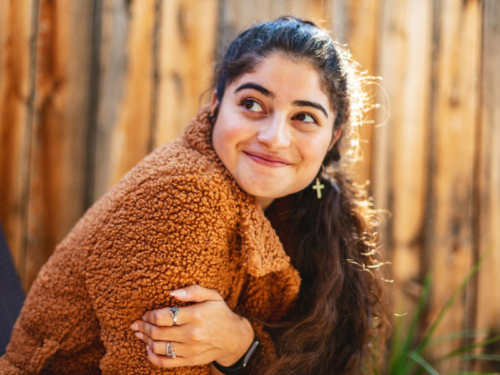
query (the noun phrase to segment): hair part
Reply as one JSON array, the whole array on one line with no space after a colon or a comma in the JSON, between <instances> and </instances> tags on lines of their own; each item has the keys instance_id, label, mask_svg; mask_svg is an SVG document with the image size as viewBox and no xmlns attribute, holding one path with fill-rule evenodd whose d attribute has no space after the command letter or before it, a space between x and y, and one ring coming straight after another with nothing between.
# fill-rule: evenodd
<instances>
[{"instance_id":1,"label":"hair part","mask_svg":"<svg viewBox=\"0 0 500 375\"><path fill-rule=\"evenodd\" d=\"M265 369L249 368L256 374L358 374L362 367L369 373L380 363L388 326L380 281L374 275L381 263L374 258L378 245L373 211L364 192L347 178L347 172L359 155L357 128L363 121L363 113L367 108L367 97L361 88L364 78L356 72L356 64L347 52L334 42L327 32L311 22L289 16L277 20L255 25L237 36L228 48L216 67L212 86L216 91L219 104L223 99L226 88L243 74L254 71L264 59L275 53L297 61L310 63L318 74L324 91L335 114L332 138L337 130L342 129L342 141L337 141L324 159L325 171L318 171L318 176L325 186L322 199L318 200L311 184L302 191L276 200L266 212L284 245L303 281L296 304L280 323L265 324L274 336L279 358ZM210 120L215 125L218 107Z\"/></svg>"}]
</instances>

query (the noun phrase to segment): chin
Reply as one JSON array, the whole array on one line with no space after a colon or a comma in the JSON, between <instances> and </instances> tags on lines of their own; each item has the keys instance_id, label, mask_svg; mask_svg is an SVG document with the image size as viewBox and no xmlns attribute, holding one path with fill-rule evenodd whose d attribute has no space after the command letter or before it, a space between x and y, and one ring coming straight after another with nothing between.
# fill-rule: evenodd
<instances>
[{"instance_id":1,"label":"chin","mask_svg":"<svg viewBox=\"0 0 500 375\"><path fill-rule=\"evenodd\" d=\"M291 194L281 189L270 189L270 187L275 187L280 185L274 182L253 182L246 181L241 184L239 184L241 188L249 194L257 197L274 199L282 197L286 195Z\"/></svg>"}]
</instances>

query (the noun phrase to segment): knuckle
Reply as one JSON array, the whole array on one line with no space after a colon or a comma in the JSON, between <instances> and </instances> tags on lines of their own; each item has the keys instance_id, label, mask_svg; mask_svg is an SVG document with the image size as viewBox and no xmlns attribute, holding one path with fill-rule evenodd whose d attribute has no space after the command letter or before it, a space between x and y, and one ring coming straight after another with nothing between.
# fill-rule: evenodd
<instances>
[{"instance_id":1,"label":"knuckle","mask_svg":"<svg viewBox=\"0 0 500 375\"><path fill-rule=\"evenodd\" d=\"M160 339L160 330L155 326L151 326L150 331L150 335L149 335L151 339L156 340Z\"/></svg>"},{"instance_id":2,"label":"knuckle","mask_svg":"<svg viewBox=\"0 0 500 375\"><path fill-rule=\"evenodd\" d=\"M169 325L167 323L167 319L162 315L161 315L157 317L157 323L155 323L159 326L165 326Z\"/></svg>"},{"instance_id":3,"label":"knuckle","mask_svg":"<svg viewBox=\"0 0 500 375\"><path fill-rule=\"evenodd\" d=\"M203 316L202 312L198 309L194 309L193 313L192 311L192 317L191 315L192 320L196 321L197 322L202 322L203 320Z\"/></svg>"},{"instance_id":4,"label":"knuckle","mask_svg":"<svg viewBox=\"0 0 500 375\"><path fill-rule=\"evenodd\" d=\"M190 331L189 335L189 339L192 341L201 341L203 340L203 336L202 332L198 329L194 329Z\"/></svg>"},{"instance_id":5,"label":"knuckle","mask_svg":"<svg viewBox=\"0 0 500 375\"><path fill-rule=\"evenodd\" d=\"M167 325L165 323L165 317L163 311L157 310L154 315L155 315L155 324L161 326Z\"/></svg>"}]
</instances>

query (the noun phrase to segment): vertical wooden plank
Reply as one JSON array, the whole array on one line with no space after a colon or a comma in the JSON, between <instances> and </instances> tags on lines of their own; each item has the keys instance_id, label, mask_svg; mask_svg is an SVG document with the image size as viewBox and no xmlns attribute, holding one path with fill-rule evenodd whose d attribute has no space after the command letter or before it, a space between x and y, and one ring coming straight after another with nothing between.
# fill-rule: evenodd
<instances>
[{"instance_id":1,"label":"vertical wooden plank","mask_svg":"<svg viewBox=\"0 0 500 375\"><path fill-rule=\"evenodd\" d=\"M33 78L32 73L34 56L35 52L29 43L33 35L33 17L36 13L36 2L28 0L18 1L0 1L0 70L1 74L0 87L0 220L9 245L18 274L22 277L24 273L24 246L26 219L26 196L29 155L30 120L32 113L32 88Z\"/></svg>"},{"instance_id":2,"label":"vertical wooden plank","mask_svg":"<svg viewBox=\"0 0 500 375\"><path fill-rule=\"evenodd\" d=\"M111 144L111 185L113 185L120 179L134 166L149 153L149 148L151 133L151 119L153 99L153 51L155 16L155 0L150 0L130 2L130 33L128 38L127 61L127 74L125 84L125 90Z\"/></svg>"},{"instance_id":3,"label":"vertical wooden plank","mask_svg":"<svg viewBox=\"0 0 500 375\"><path fill-rule=\"evenodd\" d=\"M473 257L472 238L472 209L476 116L478 97L478 87L481 13L479 1L466 1L442 0L436 10L436 50L437 54L434 79L436 90L431 134L434 144L434 151L432 155L433 170L431 190L434 212L430 219L433 224L427 251L434 269L433 293L430 320L435 319L446 300L463 279L470 269ZM436 334L455 331L472 327L466 325L467 299L458 299L443 320ZM445 343L428 354L434 357L450 352L462 343L461 341ZM444 361L438 369L442 371L453 371L462 368L458 360Z\"/></svg>"},{"instance_id":4,"label":"vertical wooden plank","mask_svg":"<svg viewBox=\"0 0 500 375\"><path fill-rule=\"evenodd\" d=\"M348 48L352 54L354 60L360 64L360 70L372 76L375 74L376 53L378 46L378 33L380 13L380 0L363 0L359 1L353 1L335 5L333 9L344 14L333 15L333 19L337 20L336 25L332 25L332 29L338 33L342 43L346 43ZM363 185L372 180L371 173L373 138L373 130L374 112L370 111L366 115L365 123L358 128L360 140L360 152L362 159L353 165L355 172L352 176L356 182ZM375 86L367 85L365 89L372 99L375 94ZM343 0L336 0L335 3L341 3ZM341 24L339 18L343 20Z\"/></svg>"},{"instance_id":5,"label":"vertical wooden plank","mask_svg":"<svg viewBox=\"0 0 500 375\"><path fill-rule=\"evenodd\" d=\"M422 234L425 208L426 166L428 123L428 109L430 86L431 43L432 13L431 0L384 0L383 5L383 13L380 39L379 68L377 72L382 78L376 99L385 110L377 110L374 132L374 168L373 172L375 203L378 208L388 209L393 215L386 224L384 237L389 259L394 263L390 268L395 282L392 297L393 308L399 313L410 313L406 321L410 320L419 290L418 285L421 268L420 259L423 251Z\"/></svg>"},{"instance_id":6,"label":"vertical wooden plank","mask_svg":"<svg viewBox=\"0 0 500 375\"><path fill-rule=\"evenodd\" d=\"M102 66L100 91L101 97L98 119L94 192L94 201L98 198L121 178L144 157L148 154L150 146L154 79L154 56L153 52L155 29L156 0L133 1L119 0L112 1L106 0L104 4L101 61Z\"/></svg>"},{"instance_id":7,"label":"vertical wooden plank","mask_svg":"<svg viewBox=\"0 0 500 375\"><path fill-rule=\"evenodd\" d=\"M86 165L85 172L86 178L84 190L84 207L89 208L94 202L94 193L96 169L96 151L98 135L100 91L101 63L102 30L103 6L105 0L93 0L91 20L91 25L89 63L89 79L88 94L89 98L88 105L86 159Z\"/></svg>"},{"instance_id":8,"label":"vertical wooden plank","mask_svg":"<svg viewBox=\"0 0 500 375\"><path fill-rule=\"evenodd\" d=\"M348 3L346 0L329 0L329 10L330 28L333 34L334 40L340 43L345 44L349 44L348 33L349 20Z\"/></svg>"},{"instance_id":9,"label":"vertical wooden plank","mask_svg":"<svg viewBox=\"0 0 500 375\"><path fill-rule=\"evenodd\" d=\"M210 87L210 81L213 71L217 26L218 4L216 0L208 0L201 2L194 2L187 0L173 0L163 3L162 10L159 61L159 86L156 129L157 133L153 135L155 147L182 136L186 124L196 113L200 105L201 94Z\"/></svg>"},{"instance_id":10,"label":"vertical wooden plank","mask_svg":"<svg viewBox=\"0 0 500 375\"><path fill-rule=\"evenodd\" d=\"M111 145L126 88L128 42L130 22L130 14L126 1L114 0L103 0L101 19L99 82L99 99L97 111L97 127L95 139L93 187L90 200L95 201L105 193L110 187L112 178Z\"/></svg>"},{"instance_id":11,"label":"vertical wooden plank","mask_svg":"<svg viewBox=\"0 0 500 375\"><path fill-rule=\"evenodd\" d=\"M89 70L92 31L91 33L93 1L88 2L53 0L41 0L39 14L40 25L37 40L37 56L35 114L31 144L29 201L26 258L26 273L23 286L28 290L40 268L52 253L57 243L61 241L84 212L84 199L89 93Z\"/></svg>"},{"instance_id":12,"label":"vertical wooden plank","mask_svg":"<svg viewBox=\"0 0 500 375\"><path fill-rule=\"evenodd\" d=\"M493 330L498 328L500 309L500 276L498 272L500 268L500 104L500 73L498 69L500 65L500 2L493 0L485 0L483 10L482 73L480 78L481 82L480 134L477 145L479 153L478 184L478 193L479 215L478 220L479 244L479 251L481 255L493 245L494 249L479 271L478 284L477 329L491 329L491 334L499 334ZM482 371L500 371L498 362L487 364L483 362ZM500 354L498 347L494 354Z\"/></svg>"}]
</instances>

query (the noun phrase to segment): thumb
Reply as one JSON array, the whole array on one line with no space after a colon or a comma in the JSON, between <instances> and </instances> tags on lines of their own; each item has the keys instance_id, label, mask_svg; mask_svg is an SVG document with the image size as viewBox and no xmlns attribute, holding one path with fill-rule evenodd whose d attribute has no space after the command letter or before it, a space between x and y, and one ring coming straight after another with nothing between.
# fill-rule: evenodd
<instances>
[{"instance_id":1,"label":"thumb","mask_svg":"<svg viewBox=\"0 0 500 375\"><path fill-rule=\"evenodd\" d=\"M170 295L176 297L178 300L188 302L218 301L223 300L219 293L215 290L202 287L198 285L191 285L174 291L170 293Z\"/></svg>"}]
</instances>

